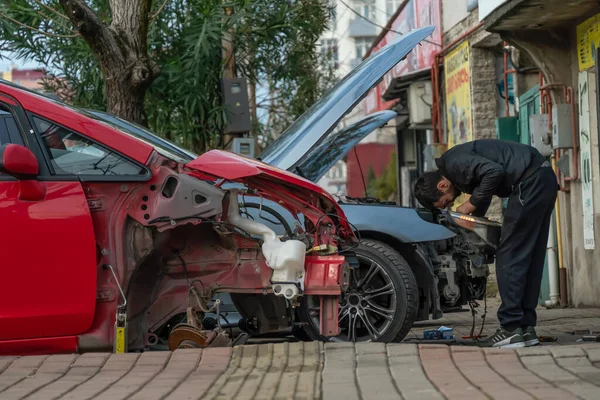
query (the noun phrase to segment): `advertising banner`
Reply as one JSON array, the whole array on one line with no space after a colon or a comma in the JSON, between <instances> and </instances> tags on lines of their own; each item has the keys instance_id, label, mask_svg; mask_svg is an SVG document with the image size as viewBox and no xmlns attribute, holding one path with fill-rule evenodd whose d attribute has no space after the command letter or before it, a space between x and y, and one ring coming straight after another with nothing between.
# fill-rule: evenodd
<instances>
[{"instance_id":1,"label":"advertising banner","mask_svg":"<svg viewBox=\"0 0 600 400\"><path fill-rule=\"evenodd\" d=\"M470 58L469 42L465 41L445 57L444 62L444 69L446 93L446 107L448 134L448 148L452 147L456 144L464 143L473 139L472 130L471 107L471 94L470 71L469 56Z\"/></svg>"},{"instance_id":2,"label":"advertising banner","mask_svg":"<svg viewBox=\"0 0 600 400\"><path fill-rule=\"evenodd\" d=\"M584 246L585 250L593 250L595 246L594 231L594 215L592 178L591 145L590 114L588 72L584 71L579 73L579 90L580 102L579 125L579 137L581 150L580 161L581 180L582 188L583 216Z\"/></svg>"},{"instance_id":3,"label":"advertising banner","mask_svg":"<svg viewBox=\"0 0 600 400\"><path fill-rule=\"evenodd\" d=\"M421 69L430 68L435 60L435 56L442 48L440 8L440 0L408 0L401 11L391 23L391 28L381 40L374 45L369 55L376 52L387 44L396 40L402 35L418 27L433 25L435 29L431 36L410 52L407 57L388 72L377 86L370 91L363 103L363 110L368 114L390 108L395 101L384 101L381 97L387 90L393 79Z\"/></svg>"}]
</instances>

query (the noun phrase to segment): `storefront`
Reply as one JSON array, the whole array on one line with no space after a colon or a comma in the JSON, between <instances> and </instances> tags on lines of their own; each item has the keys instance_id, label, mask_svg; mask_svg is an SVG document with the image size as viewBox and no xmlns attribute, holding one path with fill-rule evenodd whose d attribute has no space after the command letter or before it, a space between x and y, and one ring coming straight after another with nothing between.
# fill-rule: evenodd
<instances>
[{"instance_id":1,"label":"storefront","mask_svg":"<svg viewBox=\"0 0 600 400\"><path fill-rule=\"evenodd\" d=\"M596 248L600 219L600 167L598 149L599 138L598 119L598 48L600 44L600 8L596 1L565 2L558 0L549 0L542 3L530 0L496 2L495 7L488 7L481 12L480 18L486 29L497 34L519 53L521 60L511 73L515 78L519 107L518 121L519 129L518 140L530 143L552 158L563 190L559 195L556 211L556 225L561 304L600 306L600 287L596 284L600 277L600 251ZM531 68L538 76L532 79ZM529 73L522 73L525 67Z\"/></svg>"}]
</instances>

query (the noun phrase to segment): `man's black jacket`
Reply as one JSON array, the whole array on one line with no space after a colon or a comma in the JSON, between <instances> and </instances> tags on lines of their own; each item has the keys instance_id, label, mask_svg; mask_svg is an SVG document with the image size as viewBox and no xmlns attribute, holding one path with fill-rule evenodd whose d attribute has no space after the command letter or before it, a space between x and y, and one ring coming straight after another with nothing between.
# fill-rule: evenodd
<instances>
[{"instance_id":1,"label":"man's black jacket","mask_svg":"<svg viewBox=\"0 0 600 400\"><path fill-rule=\"evenodd\" d=\"M435 161L441 173L461 192L471 194L470 201L477 209L475 215L482 216L487 212L493 196L508 197L517 183L527 175L536 170L544 163L545 159L534 147L516 142L491 139L477 140L454 146Z\"/></svg>"}]
</instances>

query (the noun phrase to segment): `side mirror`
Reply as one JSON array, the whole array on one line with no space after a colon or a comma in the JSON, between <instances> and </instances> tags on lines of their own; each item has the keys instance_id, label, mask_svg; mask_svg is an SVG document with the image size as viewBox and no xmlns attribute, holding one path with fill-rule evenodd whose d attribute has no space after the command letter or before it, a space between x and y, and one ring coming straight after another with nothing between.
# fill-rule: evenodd
<instances>
[{"instance_id":1,"label":"side mirror","mask_svg":"<svg viewBox=\"0 0 600 400\"><path fill-rule=\"evenodd\" d=\"M14 144L5 144L0 147L0 172L7 174L21 180L29 180L34 179L38 176L39 170L39 164L35 155L26 147Z\"/></svg>"}]
</instances>

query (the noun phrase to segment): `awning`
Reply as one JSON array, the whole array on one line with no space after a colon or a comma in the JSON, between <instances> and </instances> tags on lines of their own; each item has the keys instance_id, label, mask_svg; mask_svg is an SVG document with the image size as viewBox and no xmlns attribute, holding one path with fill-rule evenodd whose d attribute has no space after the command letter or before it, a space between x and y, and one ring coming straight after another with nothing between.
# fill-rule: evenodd
<instances>
[{"instance_id":1,"label":"awning","mask_svg":"<svg viewBox=\"0 0 600 400\"><path fill-rule=\"evenodd\" d=\"M418 70L393 78L386 90L381 96L383 100L388 101L396 99L400 97L402 91L406 89L411 83L422 80L426 80L430 79L431 75L431 67Z\"/></svg>"},{"instance_id":2,"label":"awning","mask_svg":"<svg viewBox=\"0 0 600 400\"><path fill-rule=\"evenodd\" d=\"M546 30L566 26L586 15L598 9L598 0L508 0L488 15L484 20L486 30L493 32L528 30Z\"/></svg>"}]
</instances>

